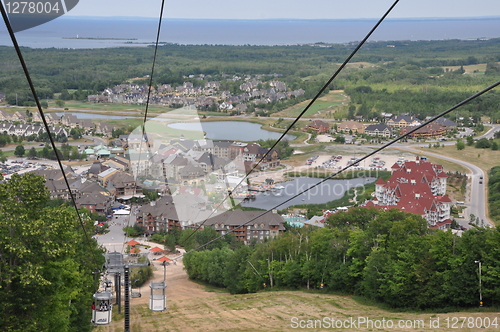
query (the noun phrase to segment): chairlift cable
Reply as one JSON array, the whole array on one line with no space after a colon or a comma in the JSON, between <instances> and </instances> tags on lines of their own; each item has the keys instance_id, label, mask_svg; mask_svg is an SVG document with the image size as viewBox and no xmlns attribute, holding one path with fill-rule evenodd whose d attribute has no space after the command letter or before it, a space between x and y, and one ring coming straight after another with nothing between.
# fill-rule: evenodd
<instances>
[{"instance_id":1,"label":"chairlift cable","mask_svg":"<svg viewBox=\"0 0 500 332\"><path fill-rule=\"evenodd\" d=\"M44 114L30 74L21 51L17 41L17 39L11 25L4 7L4 3L0 1L0 9L4 22L6 26L24 73L28 84L35 100L36 105L49 139L57 160L59 167L61 171L74 208L80 225L83 231L84 237L90 248L91 246L90 240L85 228L82 218L80 214L68 180L61 160L59 156L58 151L51 133L50 128L47 122ZM91 250L94 262L97 266L98 261L93 250Z\"/></svg>"},{"instance_id":2,"label":"chairlift cable","mask_svg":"<svg viewBox=\"0 0 500 332\"><path fill-rule=\"evenodd\" d=\"M350 165L344 167L338 171L323 179L310 187L287 199L279 204L249 220L235 227L224 234L219 236L192 250L174 258L174 260L181 258L186 255L201 249L214 242L237 230L277 208L284 204L301 195L322 184L328 180L332 179L337 175L348 169L354 165L378 153L402 139L410 135L420 129L460 107L464 105L500 85L500 81L497 82L469 97L418 126L401 135L377 149L356 160Z\"/></svg>"},{"instance_id":3,"label":"chairlift cable","mask_svg":"<svg viewBox=\"0 0 500 332\"><path fill-rule=\"evenodd\" d=\"M148 149L150 148L145 126L147 119L148 112L151 94L153 79L155 71L155 67L157 56L157 52L158 48L161 29L162 19L164 8L165 0L162 0L157 30L155 46L152 64L150 78L149 76L148 92L146 100L146 103L143 120L141 126L141 136L139 148L139 154L136 173L135 174L135 179L134 192L133 197L137 192L137 179L141 162L142 151L143 145L143 139L146 143L146 147L147 151L151 151ZM127 227L129 227L131 218L131 214L130 213L127 222ZM126 246L122 245L122 253L125 247ZM126 236L124 234L124 241Z\"/></svg>"}]
</instances>

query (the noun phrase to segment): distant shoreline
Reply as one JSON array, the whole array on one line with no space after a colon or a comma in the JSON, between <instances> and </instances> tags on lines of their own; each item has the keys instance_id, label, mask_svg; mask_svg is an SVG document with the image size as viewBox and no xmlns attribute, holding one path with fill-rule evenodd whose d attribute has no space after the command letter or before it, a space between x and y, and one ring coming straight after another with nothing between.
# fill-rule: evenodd
<instances>
[{"instance_id":1,"label":"distant shoreline","mask_svg":"<svg viewBox=\"0 0 500 332\"><path fill-rule=\"evenodd\" d=\"M139 40L136 38L116 38L98 37L62 37L62 39L76 39L93 40Z\"/></svg>"},{"instance_id":2,"label":"distant shoreline","mask_svg":"<svg viewBox=\"0 0 500 332\"><path fill-rule=\"evenodd\" d=\"M197 21L201 22L214 21L237 21L241 22L250 21L329 21L378 21L379 17L365 18L297 18L282 18L278 17L274 18L230 18L184 18L164 17L163 20L168 21ZM499 14L489 16L473 16L441 17L391 17L385 19L388 21L442 21L465 20L496 20L500 18ZM60 18L66 20L120 20L141 21L148 20L156 22L159 21L157 17L118 16L89 16L81 15L83 16L66 15Z\"/></svg>"},{"instance_id":3,"label":"distant shoreline","mask_svg":"<svg viewBox=\"0 0 500 332\"><path fill-rule=\"evenodd\" d=\"M339 20L211 20L166 19L164 22L168 27L161 37L163 44L195 45L272 46L304 45L320 43L327 44L341 44L359 41L373 26L373 21L368 19ZM85 48L142 47L154 44L158 23L153 19L138 20L68 18L62 18L31 29L20 36L20 45L33 48ZM416 20L388 19L377 31L369 41L443 40L456 39L462 40L500 38L500 17L484 19L447 19L443 20L429 19ZM0 35L0 45L11 46L11 42L6 33Z\"/></svg>"}]
</instances>

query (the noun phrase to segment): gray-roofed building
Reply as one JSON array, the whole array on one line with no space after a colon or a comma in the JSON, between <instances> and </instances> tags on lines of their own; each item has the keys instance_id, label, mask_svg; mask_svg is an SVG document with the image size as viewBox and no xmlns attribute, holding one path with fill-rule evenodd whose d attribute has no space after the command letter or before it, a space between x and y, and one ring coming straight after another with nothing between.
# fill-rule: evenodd
<instances>
[{"instance_id":1,"label":"gray-roofed building","mask_svg":"<svg viewBox=\"0 0 500 332\"><path fill-rule=\"evenodd\" d=\"M11 120L11 114L7 112L4 110L0 110L0 121L7 121Z\"/></svg>"},{"instance_id":2,"label":"gray-roofed building","mask_svg":"<svg viewBox=\"0 0 500 332\"><path fill-rule=\"evenodd\" d=\"M188 165L179 170L179 181L184 185L189 185L193 184L196 185L198 181L199 180L203 179L205 174L206 174L202 167L188 164L190 165Z\"/></svg>"},{"instance_id":3,"label":"gray-roofed building","mask_svg":"<svg viewBox=\"0 0 500 332\"><path fill-rule=\"evenodd\" d=\"M158 200L147 205L142 206L137 213L136 224L145 228L145 229L148 234L152 234L158 232L164 232L169 230L174 228L178 226L180 230L180 224L176 209L173 203L173 200L171 196L164 196Z\"/></svg>"},{"instance_id":4,"label":"gray-roofed building","mask_svg":"<svg viewBox=\"0 0 500 332\"><path fill-rule=\"evenodd\" d=\"M57 136L64 136L68 137L68 133L64 128L57 126L49 126L49 131ZM44 128L43 131L45 131Z\"/></svg>"},{"instance_id":5,"label":"gray-roofed building","mask_svg":"<svg viewBox=\"0 0 500 332\"><path fill-rule=\"evenodd\" d=\"M94 129L95 129L95 124L89 119L80 119L82 120L78 120L78 126L83 129L87 132L89 132Z\"/></svg>"},{"instance_id":6,"label":"gray-roofed building","mask_svg":"<svg viewBox=\"0 0 500 332\"><path fill-rule=\"evenodd\" d=\"M440 125L444 126L448 129L446 130L451 130L457 127L457 123L449 119L442 117L434 121L435 122Z\"/></svg>"},{"instance_id":7,"label":"gray-roofed building","mask_svg":"<svg viewBox=\"0 0 500 332\"><path fill-rule=\"evenodd\" d=\"M63 176L61 170L57 169L50 170L35 170L31 172L38 175L44 176L46 180L45 185L49 191L51 199L61 198L66 199L70 199L69 191ZM79 194L78 189L80 185L82 180L79 176L75 174L70 166L65 167L65 173L73 195L77 198Z\"/></svg>"},{"instance_id":8,"label":"gray-roofed building","mask_svg":"<svg viewBox=\"0 0 500 332\"><path fill-rule=\"evenodd\" d=\"M414 126L419 125L421 124L419 119L414 116L402 115L395 115L386 122L389 126L393 127L404 128L410 126Z\"/></svg>"},{"instance_id":9,"label":"gray-roofed building","mask_svg":"<svg viewBox=\"0 0 500 332\"><path fill-rule=\"evenodd\" d=\"M114 129L114 126L106 122L99 122L96 127L96 133L104 135L106 137L111 137Z\"/></svg>"},{"instance_id":10,"label":"gray-roofed building","mask_svg":"<svg viewBox=\"0 0 500 332\"><path fill-rule=\"evenodd\" d=\"M214 147L213 150L213 154L220 158L229 159L230 159L230 151L229 147L234 143L234 141L228 140L214 140L213 143Z\"/></svg>"},{"instance_id":11,"label":"gray-roofed building","mask_svg":"<svg viewBox=\"0 0 500 332\"><path fill-rule=\"evenodd\" d=\"M393 134L392 129L390 126L383 124L374 124L366 126L364 134L372 136L385 137L391 137Z\"/></svg>"},{"instance_id":12,"label":"gray-roofed building","mask_svg":"<svg viewBox=\"0 0 500 332\"><path fill-rule=\"evenodd\" d=\"M87 193L82 194L79 198L77 198L75 202L78 208L85 208L92 212L96 212L103 215L107 215L110 212L112 199L108 196L106 196L98 192L89 194Z\"/></svg>"},{"instance_id":13,"label":"gray-roofed building","mask_svg":"<svg viewBox=\"0 0 500 332\"><path fill-rule=\"evenodd\" d=\"M213 153L214 147L214 145L212 140L208 140L205 139L201 140L196 140L194 146L193 144L192 150L197 151L212 153Z\"/></svg>"},{"instance_id":14,"label":"gray-roofed building","mask_svg":"<svg viewBox=\"0 0 500 332\"><path fill-rule=\"evenodd\" d=\"M186 140L180 139L182 140L174 140L170 141L170 145L174 146L174 147L179 149L184 152L186 152L192 149L193 149L194 145L196 144L195 141L190 140Z\"/></svg>"},{"instance_id":15,"label":"gray-roofed building","mask_svg":"<svg viewBox=\"0 0 500 332\"><path fill-rule=\"evenodd\" d=\"M8 135L10 132L12 126L13 128L13 124L11 123L0 123L0 133L4 134L2 133L6 132Z\"/></svg>"},{"instance_id":16,"label":"gray-roofed building","mask_svg":"<svg viewBox=\"0 0 500 332\"><path fill-rule=\"evenodd\" d=\"M68 126L72 128L75 128L79 126L79 122L77 117L71 114L65 114L61 117L60 121L62 124Z\"/></svg>"},{"instance_id":17,"label":"gray-roofed building","mask_svg":"<svg viewBox=\"0 0 500 332\"><path fill-rule=\"evenodd\" d=\"M46 113L45 115L45 119L46 119L48 123L53 124L57 124L61 122L61 117L59 116L55 113Z\"/></svg>"},{"instance_id":18,"label":"gray-roofed building","mask_svg":"<svg viewBox=\"0 0 500 332\"><path fill-rule=\"evenodd\" d=\"M114 173L109 176L108 180L113 186L115 190L115 196L117 197L133 195L142 194L142 187L138 186L133 176L125 172L119 171Z\"/></svg>"},{"instance_id":19,"label":"gray-roofed building","mask_svg":"<svg viewBox=\"0 0 500 332\"><path fill-rule=\"evenodd\" d=\"M227 160L218 157L210 153L204 153L196 160L199 166L202 167L205 173L209 173L214 171L215 170L224 168L224 166L228 163Z\"/></svg>"},{"instance_id":20,"label":"gray-roofed building","mask_svg":"<svg viewBox=\"0 0 500 332\"><path fill-rule=\"evenodd\" d=\"M179 170L188 165L189 161L185 158L176 154L168 156L164 161L163 164L163 170L165 179L171 179L178 180L179 172Z\"/></svg>"},{"instance_id":21,"label":"gray-roofed building","mask_svg":"<svg viewBox=\"0 0 500 332\"><path fill-rule=\"evenodd\" d=\"M209 219L205 222L204 227L208 226L212 227L221 235L227 234L230 231L237 228L233 233L238 241L242 241L246 244L248 244L254 239L259 242L261 242L266 238L273 238L285 230L283 225L284 219L274 211L266 213L258 218L262 211L244 211L237 209L231 211L227 211Z\"/></svg>"},{"instance_id":22,"label":"gray-roofed building","mask_svg":"<svg viewBox=\"0 0 500 332\"><path fill-rule=\"evenodd\" d=\"M120 158L115 156L115 157L110 158L103 162L102 164L106 166L118 169L122 171L128 171L129 169L129 164L127 160L123 158Z\"/></svg>"}]
</instances>

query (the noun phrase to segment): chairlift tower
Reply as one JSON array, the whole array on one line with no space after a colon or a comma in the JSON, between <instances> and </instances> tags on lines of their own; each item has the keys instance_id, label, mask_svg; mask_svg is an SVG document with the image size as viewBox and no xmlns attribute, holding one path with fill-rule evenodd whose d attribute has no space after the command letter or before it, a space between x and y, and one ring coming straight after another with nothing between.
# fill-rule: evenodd
<instances>
[{"instance_id":1,"label":"chairlift tower","mask_svg":"<svg viewBox=\"0 0 500 332\"><path fill-rule=\"evenodd\" d=\"M121 313L121 277L123 274L124 310L124 332L130 332L130 278L129 280L130 272L130 268L135 267L142 267L150 265L150 263L147 257L147 253L128 255L130 254L124 254L117 252L112 252L105 255L106 261L105 266L109 274L114 274L115 280L116 303L118 304L118 312Z\"/></svg>"}]
</instances>

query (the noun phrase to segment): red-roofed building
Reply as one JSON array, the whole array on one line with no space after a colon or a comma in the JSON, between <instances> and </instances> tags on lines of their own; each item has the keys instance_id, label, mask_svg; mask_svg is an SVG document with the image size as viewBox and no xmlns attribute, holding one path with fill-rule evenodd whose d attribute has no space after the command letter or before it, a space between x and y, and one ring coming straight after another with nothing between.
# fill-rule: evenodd
<instances>
[{"instance_id":1,"label":"red-roofed building","mask_svg":"<svg viewBox=\"0 0 500 332\"><path fill-rule=\"evenodd\" d=\"M447 131L445 126L435 123L431 123L415 131L408 136L422 138L433 137L437 137L445 135ZM411 130L412 130L417 126L410 126L402 129L401 132L402 135L405 134Z\"/></svg>"},{"instance_id":2,"label":"red-roofed building","mask_svg":"<svg viewBox=\"0 0 500 332\"><path fill-rule=\"evenodd\" d=\"M319 120L312 120L307 126L306 124L305 130L311 129L312 130L320 134L329 132L330 128L330 125L327 123L323 121Z\"/></svg>"},{"instance_id":3,"label":"red-roofed building","mask_svg":"<svg viewBox=\"0 0 500 332\"><path fill-rule=\"evenodd\" d=\"M365 206L373 206L385 209L396 208L403 211L422 215L429 223L429 227L434 228L449 228L451 224L450 208L452 202L446 194L447 176L441 165L435 165L429 162L421 160L417 157L416 161L407 161L399 165L395 163L392 167L392 174L390 179L386 183L382 179L376 180L375 199L365 204Z\"/></svg>"}]
</instances>

